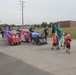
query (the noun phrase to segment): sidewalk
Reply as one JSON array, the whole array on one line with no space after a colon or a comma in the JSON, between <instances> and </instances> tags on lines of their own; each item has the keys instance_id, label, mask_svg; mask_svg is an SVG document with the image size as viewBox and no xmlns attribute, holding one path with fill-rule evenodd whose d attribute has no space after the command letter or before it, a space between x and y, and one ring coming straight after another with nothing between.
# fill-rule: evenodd
<instances>
[{"instance_id":1,"label":"sidewalk","mask_svg":"<svg viewBox=\"0 0 76 75\"><path fill-rule=\"evenodd\" d=\"M76 43L75 45L76 41L74 39L72 42L71 54L66 54L64 49L62 48L59 50L51 50L51 44L52 46L51 41L51 39L48 39L48 42L49 44L41 46L32 45L31 43L22 43L22 45L16 46L11 46L1 43L2 44L1 47L3 49L0 49L0 52L4 53L11 56L21 60L31 65L44 70L53 74L58 75L76 75ZM1 37L0 40L1 42Z\"/></svg>"}]
</instances>

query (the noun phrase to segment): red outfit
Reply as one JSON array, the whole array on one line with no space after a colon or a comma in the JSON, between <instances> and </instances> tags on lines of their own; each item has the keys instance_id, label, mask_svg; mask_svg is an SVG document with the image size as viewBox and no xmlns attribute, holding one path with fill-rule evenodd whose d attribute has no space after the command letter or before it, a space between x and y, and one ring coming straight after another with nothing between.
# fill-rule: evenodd
<instances>
[{"instance_id":1,"label":"red outfit","mask_svg":"<svg viewBox=\"0 0 76 75\"><path fill-rule=\"evenodd\" d=\"M65 41L66 41L66 45L70 45L71 39L72 38L66 38Z\"/></svg>"},{"instance_id":2,"label":"red outfit","mask_svg":"<svg viewBox=\"0 0 76 75\"><path fill-rule=\"evenodd\" d=\"M57 40L55 39L57 39L56 36L53 36L53 46L57 46L56 45Z\"/></svg>"},{"instance_id":3,"label":"red outfit","mask_svg":"<svg viewBox=\"0 0 76 75\"><path fill-rule=\"evenodd\" d=\"M53 36L53 43L56 43L57 42L56 37L57 36Z\"/></svg>"}]
</instances>

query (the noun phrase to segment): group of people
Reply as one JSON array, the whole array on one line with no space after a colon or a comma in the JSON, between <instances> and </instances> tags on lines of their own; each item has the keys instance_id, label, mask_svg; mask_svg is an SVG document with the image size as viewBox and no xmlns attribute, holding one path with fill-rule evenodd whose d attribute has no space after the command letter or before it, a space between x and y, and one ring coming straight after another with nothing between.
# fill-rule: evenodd
<instances>
[{"instance_id":1,"label":"group of people","mask_svg":"<svg viewBox=\"0 0 76 75\"><path fill-rule=\"evenodd\" d=\"M61 46L62 47L65 49L66 47L66 50L67 48L66 53L70 53L70 48L71 38L69 33L65 33L63 32L61 26L60 28L60 23L58 22L59 23L55 23L57 24L53 26L52 31L52 40L53 38L52 43L52 49L51 47L52 50L56 49L59 50ZM45 34L45 39L47 40L49 30L48 26L46 26L43 32L44 36ZM30 32L34 32L35 29L33 24L29 29ZM3 30L2 30L1 34L2 32L2 37L4 37L4 35L6 32L6 31L10 30L6 28L7 29ZM19 27L17 30L18 31L20 31ZM31 35L31 39L32 41L32 37Z\"/></svg>"},{"instance_id":2,"label":"group of people","mask_svg":"<svg viewBox=\"0 0 76 75\"><path fill-rule=\"evenodd\" d=\"M52 48L50 49L54 50L55 49L59 50L61 46L62 47L65 49L66 47L66 53L69 53L70 55L70 49L71 45L70 47L71 43L70 45L71 41L71 38L69 33L64 33L61 28L60 25L60 23L56 23L56 24L52 29L52 39L53 37Z\"/></svg>"}]
</instances>

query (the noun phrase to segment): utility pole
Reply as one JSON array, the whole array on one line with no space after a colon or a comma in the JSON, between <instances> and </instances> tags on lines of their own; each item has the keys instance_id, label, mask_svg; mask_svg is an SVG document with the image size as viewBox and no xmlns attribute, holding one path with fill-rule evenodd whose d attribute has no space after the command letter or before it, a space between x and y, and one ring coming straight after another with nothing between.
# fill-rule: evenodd
<instances>
[{"instance_id":1,"label":"utility pole","mask_svg":"<svg viewBox=\"0 0 76 75\"><path fill-rule=\"evenodd\" d=\"M22 25L24 25L24 14L23 9L24 11L24 5L25 1L20 0L21 7L22 13Z\"/></svg>"}]
</instances>

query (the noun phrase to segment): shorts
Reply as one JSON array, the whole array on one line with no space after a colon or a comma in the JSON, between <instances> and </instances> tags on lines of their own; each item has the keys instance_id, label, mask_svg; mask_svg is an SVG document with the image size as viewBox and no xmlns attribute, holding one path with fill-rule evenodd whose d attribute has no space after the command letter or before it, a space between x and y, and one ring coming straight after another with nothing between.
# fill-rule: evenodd
<instances>
[{"instance_id":1,"label":"shorts","mask_svg":"<svg viewBox=\"0 0 76 75\"><path fill-rule=\"evenodd\" d=\"M53 46L56 46L58 44L54 43L53 42Z\"/></svg>"},{"instance_id":2,"label":"shorts","mask_svg":"<svg viewBox=\"0 0 76 75\"><path fill-rule=\"evenodd\" d=\"M70 49L70 45L66 45L66 48Z\"/></svg>"}]
</instances>

